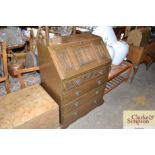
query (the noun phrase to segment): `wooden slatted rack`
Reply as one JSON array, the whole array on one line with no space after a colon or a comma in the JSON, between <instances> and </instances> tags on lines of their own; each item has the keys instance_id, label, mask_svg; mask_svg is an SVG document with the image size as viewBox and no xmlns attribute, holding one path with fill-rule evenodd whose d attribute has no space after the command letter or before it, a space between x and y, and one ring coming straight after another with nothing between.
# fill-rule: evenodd
<instances>
[{"instance_id":1,"label":"wooden slatted rack","mask_svg":"<svg viewBox=\"0 0 155 155\"><path fill-rule=\"evenodd\" d=\"M121 64L116 66L117 65L112 65L111 67L111 71L110 71L108 79L105 90L105 94L106 94L115 88L123 82L125 81L126 82L128 81L131 71L133 68L133 64L130 63L126 61L123 61ZM123 73L124 73L126 72L128 73L124 75Z\"/></svg>"}]
</instances>

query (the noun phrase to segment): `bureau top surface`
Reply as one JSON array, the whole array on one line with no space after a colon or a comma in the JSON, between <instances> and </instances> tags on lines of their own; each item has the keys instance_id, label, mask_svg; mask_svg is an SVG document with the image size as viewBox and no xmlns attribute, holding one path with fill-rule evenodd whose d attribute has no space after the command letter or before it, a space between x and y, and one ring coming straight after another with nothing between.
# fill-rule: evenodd
<instances>
[{"instance_id":1,"label":"bureau top surface","mask_svg":"<svg viewBox=\"0 0 155 155\"><path fill-rule=\"evenodd\" d=\"M50 44L48 48L50 54L57 70L61 78L62 79L66 79L76 75L87 71L108 63L110 64L111 60L105 45L101 38L101 37L90 34L78 34L80 35L75 35L64 37L63 36L60 44Z\"/></svg>"},{"instance_id":2,"label":"bureau top surface","mask_svg":"<svg viewBox=\"0 0 155 155\"><path fill-rule=\"evenodd\" d=\"M35 85L28 87L16 92L11 93L5 96L0 97L0 128L12 128L22 124L44 113L49 111L54 110L59 107L58 106L57 103L53 100L43 88L39 85Z\"/></svg>"},{"instance_id":3,"label":"bureau top surface","mask_svg":"<svg viewBox=\"0 0 155 155\"><path fill-rule=\"evenodd\" d=\"M96 35L94 35L87 33L83 33L81 34L72 35L68 36L64 36L60 37L57 41L53 43L53 41L56 39L52 40L51 38L50 43L50 44L54 46L66 44L71 44L76 42L77 43L78 42L95 39L100 39L102 38Z\"/></svg>"}]
</instances>

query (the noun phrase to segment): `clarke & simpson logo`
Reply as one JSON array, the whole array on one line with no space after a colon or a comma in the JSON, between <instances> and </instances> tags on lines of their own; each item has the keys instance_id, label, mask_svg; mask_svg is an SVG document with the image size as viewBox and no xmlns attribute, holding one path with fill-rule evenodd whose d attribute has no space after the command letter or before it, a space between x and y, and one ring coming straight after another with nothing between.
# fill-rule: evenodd
<instances>
[{"instance_id":1,"label":"clarke & simpson logo","mask_svg":"<svg viewBox=\"0 0 155 155\"><path fill-rule=\"evenodd\" d=\"M124 111L123 116L123 128L139 129L150 128L155 128L155 111Z\"/></svg>"}]
</instances>

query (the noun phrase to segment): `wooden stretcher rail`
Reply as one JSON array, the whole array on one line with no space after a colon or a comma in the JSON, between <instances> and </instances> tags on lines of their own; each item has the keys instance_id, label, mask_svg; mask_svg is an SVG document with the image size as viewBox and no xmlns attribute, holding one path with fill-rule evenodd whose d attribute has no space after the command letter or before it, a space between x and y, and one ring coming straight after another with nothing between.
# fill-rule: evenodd
<instances>
[{"instance_id":1,"label":"wooden stretcher rail","mask_svg":"<svg viewBox=\"0 0 155 155\"><path fill-rule=\"evenodd\" d=\"M18 48L21 48L25 46L25 42L24 44L22 44L11 46L7 46L7 49L10 50Z\"/></svg>"},{"instance_id":2,"label":"wooden stretcher rail","mask_svg":"<svg viewBox=\"0 0 155 155\"><path fill-rule=\"evenodd\" d=\"M40 67L37 66L37 67L26 68L14 71L14 75L18 75L24 73L35 71L40 70Z\"/></svg>"},{"instance_id":3,"label":"wooden stretcher rail","mask_svg":"<svg viewBox=\"0 0 155 155\"><path fill-rule=\"evenodd\" d=\"M5 76L1 77L0 78L0 82L2 82L6 80L8 78Z\"/></svg>"},{"instance_id":4,"label":"wooden stretcher rail","mask_svg":"<svg viewBox=\"0 0 155 155\"><path fill-rule=\"evenodd\" d=\"M27 68L16 70L14 70L12 74L14 75L12 76L18 76L19 81L21 88L25 88L26 86L24 80L22 76L22 74L35 71L40 70L40 67L38 66L35 67Z\"/></svg>"},{"instance_id":5,"label":"wooden stretcher rail","mask_svg":"<svg viewBox=\"0 0 155 155\"><path fill-rule=\"evenodd\" d=\"M127 70L131 68L131 65L127 66L127 67L123 69L118 72L116 73L118 74L115 74L109 77L108 80L111 80L115 77L119 75Z\"/></svg>"},{"instance_id":6,"label":"wooden stretcher rail","mask_svg":"<svg viewBox=\"0 0 155 155\"><path fill-rule=\"evenodd\" d=\"M17 57L21 57L26 56L26 53L14 53ZM13 57L13 55L11 54L7 54L8 57Z\"/></svg>"}]
</instances>

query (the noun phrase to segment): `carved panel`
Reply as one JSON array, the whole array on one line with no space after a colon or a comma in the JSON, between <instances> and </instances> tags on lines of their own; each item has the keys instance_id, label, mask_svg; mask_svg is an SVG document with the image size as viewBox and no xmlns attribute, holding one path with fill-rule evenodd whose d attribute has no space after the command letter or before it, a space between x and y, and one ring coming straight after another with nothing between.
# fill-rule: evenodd
<instances>
[{"instance_id":1,"label":"carved panel","mask_svg":"<svg viewBox=\"0 0 155 155\"><path fill-rule=\"evenodd\" d=\"M107 53L106 52L107 50L105 46L102 45L104 44L98 43L96 44L94 44L94 46L97 56L99 60L102 60L108 57Z\"/></svg>"},{"instance_id":2,"label":"carved panel","mask_svg":"<svg viewBox=\"0 0 155 155\"><path fill-rule=\"evenodd\" d=\"M89 46L82 46L84 47L79 47L75 49L75 54L77 59L80 66L85 66L83 65L89 64L97 60L96 59L96 58L93 52L93 49Z\"/></svg>"},{"instance_id":3,"label":"carved panel","mask_svg":"<svg viewBox=\"0 0 155 155\"><path fill-rule=\"evenodd\" d=\"M67 49L59 49L58 51L57 49L56 55L57 53L57 57L61 66L61 68L62 68L64 72L68 72L74 69L74 66L72 62Z\"/></svg>"}]
</instances>

